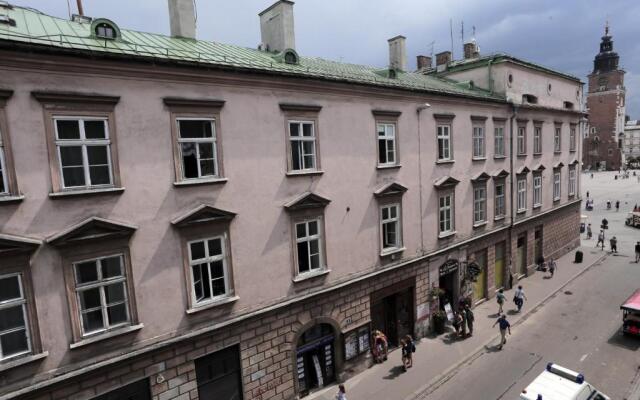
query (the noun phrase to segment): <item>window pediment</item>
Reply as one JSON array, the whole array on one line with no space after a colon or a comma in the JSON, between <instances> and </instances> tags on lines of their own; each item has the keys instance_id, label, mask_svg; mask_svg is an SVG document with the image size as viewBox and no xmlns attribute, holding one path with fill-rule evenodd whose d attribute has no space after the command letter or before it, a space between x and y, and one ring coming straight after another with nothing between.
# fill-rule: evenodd
<instances>
[{"instance_id":1,"label":"window pediment","mask_svg":"<svg viewBox=\"0 0 640 400\"><path fill-rule=\"evenodd\" d=\"M46 242L54 246L64 246L79 243L83 243L98 240L109 240L128 237L132 235L137 230L137 226L120 222L110 220L98 217L91 217L60 232L46 239Z\"/></svg>"},{"instance_id":2,"label":"window pediment","mask_svg":"<svg viewBox=\"0 0 640 400\"><path fill-rule=\"evenodd\" d=\"M202 224L212 223L229 222L237 215L235 213L228 211L219 209L207 204L201 204L201 205L174 219L170 222L175 226L180 228Z\"/></svg>"},{"instance_id":3,"label":"window pediment","mask_svg":"<svg viewBox=\"0 0 640 400\"><path fill-rule=\"evenodd\" d=\"M402 196L408 189L408 188L396 182L393 182L386 184L378 189L374 192L374 196L380 198L384 197L397 196Z\"/></svg>"},{"instance_id":4,"label":"window pediment","mask_svg":"<svg viewBox=\"0 0 640 400\"><path fill-rule=\"evenodd\" d=\"M471 181L476 182L482 182L486 181L492 177L488 174L486 172L482 171L483 172L478 173L471 178Z\"/></svg>"},{"instance_id":5,"label":"window pediment","mask_svg":"<svg viewBox=\"0 0 640 400\"><path fill-rule=\"evenodd\" d=\"M434 186L438 189L443 189L448 188L455 187L460 181L452 177L448 176L445 176L440 178L434 182Z\"/></svg>"},{"instance_id":6,"label":"window pediment","mask_svg":"<svg viewBox=\"0 0 640 400\"><path fill-rule=\"evenodd\" d=\"M553 167L554 169L558 169L564 167L564 164L560 161L556 163L555 163Z\"/></svg>"},{"instance_id":7,"label":"window pediment","mask_svg":"<svg viewBox=\"0 0 640 400\"><path fill-rule=\"evenodd\" d=\"M506 178L509 174L509 172L504 169L500 169L493 172L492 177L495 179L501 179Z\"/></svg>"},{"instance_id":8,"label":"window pediment","mask_svg":"<svg viewBox=\"0 0 640 400\"><path fill-rule=\"evenodd\" d=\"M522 175L527 174L531 171L528 167L524 166L521 166L516 172L517 175Z\"/></svg>"},{"instance_id":9,"label":"window pediment","mask_svg":"<svg viewBox=\"0 0 640 400\"><path fill-rule=\"evenodd\" d=\"M4 256L27 253L31 253L35 251L42 243L42 241L36 239L18 236L6 234L0 234L0 257Z\"/></svg>"},{"instance_id":10,"label":"window pediment","mask_svg":"<svg viewBox=\"0 0 640 400\"><path fill-rule=\"evenodd\" d=\"M546 168L543 164L539 163L533 169L534 172L541 172L545 170Z\"/></svg>"},{"instance_id":11,"label":"window pediment","mask_svg":"<svg viewBox=\"0 0 640 400\"><path fill-rule=\"evenodd\" d=\"M284 207L288 212L294 211L310 209L317 209L326 207L331 201L330 200L311 192L306 192L292 200L284 205Z\"/></svg>"},{"instance_id":12,"label":"window pediment","mask_svg":"<svg viewBox=\"0 0 640 400\"><path fill-rule=\"evenodd\" d=\"M573 159L569 164L571 166L579 164L579 161L577 159Z\"/></svg>"}]
</instances>

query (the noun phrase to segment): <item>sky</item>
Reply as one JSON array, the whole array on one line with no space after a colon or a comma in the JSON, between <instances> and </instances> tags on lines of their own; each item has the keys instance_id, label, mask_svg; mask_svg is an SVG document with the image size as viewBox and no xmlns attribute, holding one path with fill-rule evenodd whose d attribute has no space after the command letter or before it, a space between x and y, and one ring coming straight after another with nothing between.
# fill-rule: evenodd
<instances>
[{"instance_id":1,"label":"sky","mask_svg":"<svg viewBox=\"0 0 640 400\"><path fill-rule=\"evenodd\" d=\"M453 52L456 59L462 56L462 23L465 41L470 39L475 26L475 35L481 54L502 52L580 77L585 82L593 67L593 58L598 53L600 40L608 19L615 49L620 56L620 65L625 71L627 114L633 119L640 119L640 28L637 17L640 13L640 1L636 0L312 0L298 0L294 6L296 49L301 55L382 67L388 64L388 39L400 34L406 36L409 67L414 69L416 54L428 55L451 49L451 25L453 29ZM258 13L272 4L274 0L195 0L197 7L197 38L255 48L260 41ZM108 18L123 28L169 35L167 0L83 0L85 15ZM12 4L31 7L51 15L68 18L70 9L75 14L76 0L8 0Z\"/></svg>"}]
</instances>

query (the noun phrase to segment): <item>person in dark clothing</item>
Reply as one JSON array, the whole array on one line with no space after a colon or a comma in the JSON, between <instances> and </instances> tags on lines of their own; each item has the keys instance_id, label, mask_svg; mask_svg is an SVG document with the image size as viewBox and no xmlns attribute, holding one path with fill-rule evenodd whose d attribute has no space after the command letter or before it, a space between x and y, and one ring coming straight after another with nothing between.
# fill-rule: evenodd
<instances>
[{"instance_id":1,"label":"person in dark clothing","mask_svg":"<svg viewBox=\"0 0 640 400\"><path fill-rule=\"evenodd\" d=\"M617 240L615 236L613 236L610 240L610 245L612 253L617 253Z\"/></svg>"},{"instance_id":2,"label":"person in dark clothing","mask_svg":"<svg viewBox=\"0 0 640 400\"><path fill-rule=\"evenodd\" d=\"M511 334L510 327L510 323L506 320L506 315L502 314L498 319L493 325L494 328L496 324L499 324L499 328L501 336L501 340L498 349L501 350L506 343L506 338L507 330L510 336Z\"/></svg>"},{"instance_id":3,"label":"person in dark clothing","mask_svg":"<svg viewBox=\"0 0 640 400\"><path fill-rule=\"evenodd\" d=\"M549 259L548 265L550 276L551 279L553 277L557 267L555 260L552 258Z\"/></svg>"},{"instance_id":4,"label":"person in dark clothing","mask_svg":"<svg viewBox=\"0 0 640 400\"><path fill-rule=\"evenodd\" d=\"M640 241L638 241L635 246L635 261L637 264L640 260Z\"/></svg>"},{"instance_id":5,"label":"person in dark clothing","mask_svg":"<svg viewBox=\"0 0 640 400\"><path fill-rule=\"evenodd\" d=\"M615 203L616 212L620 211L619 210L620 202L617 200Z\"/></svg>"},{"instance_id":6,"label":"person in dark clothing","mask_svg":"<svg viewBox=\"0 0 640 400\"><path fill-rule=\"evenodd\" d=\"M474 314L470 307L467 305L465 308L464 312L466 315L466 319L467 325L469 332L469 336L472 336L473 334Z\"/></svg>"}]
</instances>

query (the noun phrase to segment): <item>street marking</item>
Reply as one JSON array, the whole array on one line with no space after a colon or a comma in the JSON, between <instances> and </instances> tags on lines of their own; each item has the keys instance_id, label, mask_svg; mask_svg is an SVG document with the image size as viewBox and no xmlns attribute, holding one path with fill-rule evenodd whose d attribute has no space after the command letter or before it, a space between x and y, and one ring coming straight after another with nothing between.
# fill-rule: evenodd
<instances>
[{"instance_id":1,"label":"street marking","mask_svg":"<svg viewBox=\"0 0 640 400\"><path fill-rule=\"evenodd\" d=\"M580 362L582 362L587 358L589 354L587 354L589 353L585 354L580 358Z\"/></svg>"}]
</instances>

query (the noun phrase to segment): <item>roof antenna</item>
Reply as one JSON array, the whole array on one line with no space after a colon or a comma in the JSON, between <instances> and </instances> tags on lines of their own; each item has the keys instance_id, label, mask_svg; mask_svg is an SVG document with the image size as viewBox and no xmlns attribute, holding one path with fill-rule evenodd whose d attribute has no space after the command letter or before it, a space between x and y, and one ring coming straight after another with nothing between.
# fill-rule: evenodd
<instances>
[{"instance_id":1,"label":"roof antenna","mask_svg":"<svg viewBox=\"0 0 640 400\"><path fill-rule=\"evenodd\" d=\"M451 47L451 58L453 61L454 57L453 55L454 53L453 36L452 20L450 17L450 29Z\"/></svg>"},{"instance_id":2,"label":"roof antenna","mask_svg":"<svg viewBox=\"0 0 640 400\"><path fill-rule=\"evenodd\" d=\"M83 8L82 4L82 0L77 0L78 15L83 16L84 16Z\"/></svg>"},{"instance_id":3,"label":"roof antenna","mask_svg":"<svg viewBox=\"0 0 640 400\"><path fill-rule=\"evenodd\" d=\"M607 15L607 17L605 27L605 36L608 36L609 34L609 19Z\"/></svg>"}]
</instances>

